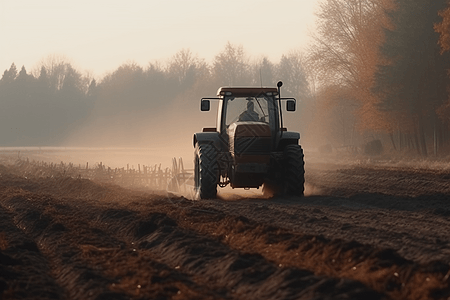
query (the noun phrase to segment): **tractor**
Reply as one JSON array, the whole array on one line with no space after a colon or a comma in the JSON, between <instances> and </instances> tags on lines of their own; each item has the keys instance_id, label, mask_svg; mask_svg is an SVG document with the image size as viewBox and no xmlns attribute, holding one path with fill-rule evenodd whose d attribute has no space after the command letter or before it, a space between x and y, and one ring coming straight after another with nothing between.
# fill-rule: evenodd
<instances>
[{"instance_id":1,"label":"tractor","mask_svg":"<svg viewBox=\"0 0 450 300\"><path fill-rule=\"evenodd\" d=\"M303 196L304 190L304 157L303 150L299 144L300 133L288 131L283 125L282 108L282 100L286 105L286 111L296 111L296 99L280 97L281 80L276 87L222 87L218 89L217 98L202 98L200 105L201 111L210 111L210 101L218 101L217 123L215 128L203 128L202 132L195 133L193 137L194 152L194 198L199 199L211 199L217 197L217 187L224 187L229 185L233 188L258 188L262 186L264 196L280 195L297 196Z\"/></svg>"}]
</instances>

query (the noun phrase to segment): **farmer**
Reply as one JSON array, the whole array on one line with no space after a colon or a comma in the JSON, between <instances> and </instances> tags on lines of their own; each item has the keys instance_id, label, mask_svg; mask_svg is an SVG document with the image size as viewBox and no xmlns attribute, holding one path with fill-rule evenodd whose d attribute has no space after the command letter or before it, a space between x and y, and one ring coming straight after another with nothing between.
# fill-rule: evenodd
<instances>
[{"instance_id":1,"label":"farmer","mask_svg":"<svg viewBox=\"0 0 450 300\"><path fill-rule=\"evenodd\" d=\"M239 117L239 121L257 121L259 120L259 116L257 112L254 111L254 104L252 101L248 101L247 104L247 110L241 113Z\"/></svg>"}]
</instances>

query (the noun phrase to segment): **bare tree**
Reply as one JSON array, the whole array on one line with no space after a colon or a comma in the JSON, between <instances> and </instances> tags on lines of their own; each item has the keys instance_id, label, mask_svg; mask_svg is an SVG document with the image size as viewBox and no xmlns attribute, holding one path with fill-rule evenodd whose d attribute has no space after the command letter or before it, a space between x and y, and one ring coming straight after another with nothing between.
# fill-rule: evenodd
<instances>
[{"instance_id":1,"label":"bare tree","mask_svg":"<svg viewBox=\"0 0 450 300\"><path fill-rule=\"evenodd\" d=\"M44 68L49 85L52 90L57 91L63 88L64 82L67 76L71 76L72 83L77 85L77 89L87 92L90 81L90 77L84 76L74 67L72 62L66 56L60 55L52 54L54 55L49 55L41 60L37 65L32 72L33 76L37 78L41 76ZM75 84L74 80L78 81ZM74 77L78 77L75 80Z\"/></svg>"},{"instance_id":2,"label":"bare tree","mask_svg":"<svg viewBox=\"0 0 450 300\"><path fill-rule=\"evenodd\" d=\"M215 56L213 63L213 73L216 79L219 83L219 85L243 85L251 83L251 76L250 67L249 63L242 46L234 46L228 41L223 51Z\"/></svg>"},{"instance_id":3,"label":"bare tree","mask_svg":"<svg viewBox=\"0 0 450 300\"><path fill-rule=\"evenodd\" d=\"M343 84L347 86L361 88L371 84L374 71L379 61L378 48L384 40L383 29L390 26L385 11L393 7L389 0L328 0L321 3L319 14L318 33L313 36L315 42L311 48L310 60L313 60L325 84Z\"/></svg>"},{"instance_id":4,"label":"bare tree","mask_svg":"<svg viewBox=\"0 0 450 300\"><path fill-rule=\"evenodd\" d=\"M168 63L167 69L168 75L177 78L178 82L182 83L186 81L195 81L195 77L200 76L207 71L207 66L205 61L192 53L189 49L182 49L172 56Z\"/></svg>"}]
</instances>

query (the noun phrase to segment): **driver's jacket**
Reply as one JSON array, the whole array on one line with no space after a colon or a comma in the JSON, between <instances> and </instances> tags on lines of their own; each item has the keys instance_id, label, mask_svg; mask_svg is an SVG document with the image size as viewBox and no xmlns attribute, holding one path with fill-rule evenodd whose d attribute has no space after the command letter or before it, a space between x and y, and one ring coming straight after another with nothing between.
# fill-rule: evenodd
<instances>
[{"instance_id":1,"label":"driver's jacket","mask_svg":"<svg viewBox=\"0 0 450 300\"><path fill-rule=\"evenodd\" d=\"M247 110L242 113L241 113L239 117L239 121L258 121L259 119L259 114L254 111L249 111Z\"/></svg>"}]
</instances>

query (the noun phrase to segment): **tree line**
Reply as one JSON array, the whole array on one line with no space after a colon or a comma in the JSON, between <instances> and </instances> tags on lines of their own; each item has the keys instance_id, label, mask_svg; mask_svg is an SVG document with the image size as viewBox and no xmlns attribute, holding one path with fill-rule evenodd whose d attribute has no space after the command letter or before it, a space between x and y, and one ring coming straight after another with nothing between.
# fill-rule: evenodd
<instances>
[{"instance_id":1,"label":"tree line","mask_svg":"<svg viewBox=\"0 0 450 300\"><path fill-rule=\"evenodd\" d=\"M42 65L38 72L34 75L27 72L24 66L19 71L14 63L4 72L0 82L0 145L5 146L57 145L71 130L75 126L82 123L87 117L92 106L94 82L90 83L87 77L83 76L68 63L54 61L47 65Z\"/></svg>"},{"instance_id":2,"label":"tree line","mask_svg":"<svg viewBox=\"0 0 450 300\"><path fill-rule=\"evenodd\" d=\"M0 82L0 146L62 145L76 131L80 131L85 137L86 144L94 145L101 144L113 145L124 144L132 145L145 144L144 139L151 137L151 132L175 120L166 119L171 115L178 115L187 126L196 122L195 117L189 120L190 116L198 112L199 97L214 96L219 86L231 85L275 85L278 79L288 81L286 93L300 97L309 96L307 81L302 65L303 58L300 52L291 52L283 56L278 64L272 63L266 56L255 60L246 55L243 46L227 43L210 64L192 53L189 49L182 49L175 54L165 63L153 62L144 67L134 63L125 63L100 79L96 79L75 69L65 58L51 56L43 60L34 71L28 73L24 66L19 71L14 63L4 72Z\"/></svg>"},{"instance_id":3,"label":"tree line","mask_svg":"<svg viewBox=\"0 0 450 300\"><path fill-rule=\"evenodd\" d=\"M132 63L123 64L102 78L93 79L77 70L64 60L47 60L29 74L23 66L20 72L14 64L3 75L0 81L0 145L15 145L62 144L67 136L83 126L82 135L90 135L89 143L118 140L131 144L147 139L148 133L138 128L161 128L161 124L167 124L167 115L187 116L184 122L190 131L197 131L204 125L198 116L198 101L200 97L214 95L218 87L233 85L274 85L277 80L284 80L283 94L298 98L299 113L286 117L302 135L303 140L317 145L356 146L372 139L382 139L385 145L395 150L412 152L424 156L432 154L445 155L450 151L450 74L450 3L446 0L323 0L318 10L317 30L308 49L288 52L276 64L266 57L250 58L242 47L228 42L210 63L195 55L188 49L182 49L165 62L154 62L145 67ZM131 132L140 132L137 139Z\"/></svg>"}]
</instances>

